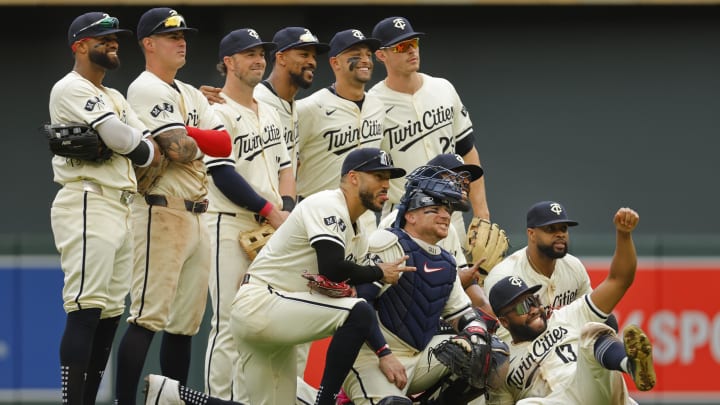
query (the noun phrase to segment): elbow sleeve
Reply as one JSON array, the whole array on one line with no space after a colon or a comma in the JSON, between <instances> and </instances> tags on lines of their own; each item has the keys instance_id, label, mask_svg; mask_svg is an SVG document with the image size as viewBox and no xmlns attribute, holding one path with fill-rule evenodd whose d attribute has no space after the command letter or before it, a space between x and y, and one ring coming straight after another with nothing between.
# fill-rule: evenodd
<instances>
[{"instance_id":1,"label":"elbow sleeve","mask_svg":"<svg viewBox=\"0 0 720 405\"><path fill-rule=\"evenodd\" d=\"M107 147L120 154L127 155L135 150L143 138L142 131L125 124L114 115L96 126L96 129L100 137L107 146Z\"/></svg>"}]
</instances>

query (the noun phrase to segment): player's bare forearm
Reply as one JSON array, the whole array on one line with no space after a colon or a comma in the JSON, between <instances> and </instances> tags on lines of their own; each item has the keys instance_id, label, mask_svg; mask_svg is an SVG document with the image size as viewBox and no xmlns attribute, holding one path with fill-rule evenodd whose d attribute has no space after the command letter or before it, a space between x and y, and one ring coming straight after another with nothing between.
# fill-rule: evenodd
<instances>
[{"instance_id":1,"label":"player's bare forearm","mask_svg":"<svg viewBox=\"0 0 720 405\"><path fill-rule=\"evenodd\" d=\"M288 167L279 171L279 191L281 196L289 196L294 199L296 196L296 183L293 174L292 168Z\"/></svg>"},{"instance_id":2,"label":"player's bare forearm","mask_svg":"<svg viewBox=\"0 0 720 405\"><path fill-rule=\"evenodd\" d=\"M637 266L637 256L632 236L632 232L638 224L639 216L635 211L629 208L620 208L614 216L613 221L616 227L616 246L608 276L591 294L592 301L603 312L610 313L621 299L634 280Z\"/></svg>"},{"instance_id":3,"label":"player's bare forearm","mask_svg":"<svg viewBox=\"0 0 720 405\"><path fill-rule=\"evenodd\" d=\"M172 161L186 163L196 159L198 154L198 148L195 140L187 136L186 130L183 128L174 128L155 135L154 138L167 158Z\"/></svg>"},{"instance_id":4,"label":"player's bare forearm","mask_svg":"<svg viewBox=\"0 0 720 405\"><path fill-rule=\"evenodd\" d=\"M469 199L473 209L473 215L488 220L490 220L489 208L487 202L485 186L485 176L484 175L470 184ZM476 148L474 146L470 151L463 156L463 159L466 164L473 164L481 166L479 155Z\"/></svg>"}]
</instances>

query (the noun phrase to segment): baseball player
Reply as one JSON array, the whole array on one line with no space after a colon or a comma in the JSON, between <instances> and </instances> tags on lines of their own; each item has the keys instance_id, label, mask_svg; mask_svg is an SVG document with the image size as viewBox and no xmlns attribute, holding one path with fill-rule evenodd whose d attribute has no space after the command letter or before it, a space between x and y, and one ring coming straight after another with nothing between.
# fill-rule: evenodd
<instances>
[{"instance_id":1,"label":"baseball player","mask_svg":"<svg viewBox=\"0 0 720 405\"><path fill-rule=\"evenodd\" d=\"M344 160L339 188L319 192L301 201L252 262L232 305L231 326L240 358L236 372L244 375L248 397L246 402L257 405L294 403L296 391L296 345L332 336L316 401L319 405L334 404L342 383L375 320L371 306L360 298L334 298L309 290L303 272L321 274L336 282L348 280L353 285L381 280L390 283L396 282L401 272L415 270L401 264L404 258L386 263L364 266L357 264L367 251L367 237L357 219L368 209L379 211L387 198L389 179L405 175L405 170L394 168L388 154L376 148L363 148L352 151Z\"/></svg>"},{"instance_id":2,"label":"baseball player","mask_svg":"<svg viewBox=\"0 0 720 405\"><path fill-rule=\"evenodd\" d=\"M467 164L481 165L474 141L472 122L466 109L452 84L445 79L433 77L419 72L420 64L419 41L423 33L414 31L408 20L403 17L388 17L375 25L371 36L381 41L381 48L375 52L377 60L385 65L387 77L373 86L369 92L380 97L385 105L386 118L383 127L384 135L382 149L388 151L399 166L410 172L441 153L458 153ZM484 176L471 183L469 199L475 216L489 220L489 211L486 200ZM392 210L392 205L397 204L403 191L402 180L395 180L391 184L389 205L383 210L383 217ZM462 216L458 211L452 219L461 240L465 239L465 227Z\"/></svg>"},{"instance_id":3,"label":"baseball player","mask_svg":"<svg viewBox=\"0 0 720 405\"><path fill-rule=\"evenodd\" d=\"M441 317L453 325L454 333L471 326L480 326L472 334L488 333L484 321L477 317L457 275L457 266L453 256L436 244L449 233L451 214L461 198L460 185L449 179L425 176L420 182L409 181L401 201L399 215L402 219L392 228L378 230L371 235L367 257L370 262L396 261L404 256L408 258L407 263L417 268L416 272L405 274L396 285L388 286L378 283L357 285L358 296L366 299L376 309L379 327L369 337L368 344L361 349L352 371L343 384L343 389L355 405L372 404L413 404L407 395L420 393L430 389L450 374L450 370L431 355L434 347L453 335L437 334L437 324ZM443 403L459 403L459 398L445 398ZM429 166L424 171L445 169ZM415 175L422 167L407 176Z\"/></svg>"},{"instance_id":4,"label":"baseball player","mask_svg":"<svg viewBox=\"0 0 720 405\"><path fill-rule=\"evenodd\" d=\"M188 28L182 15L169 8L153 8L144 13L139 20L137 33L146 61L146 70L128 86L128 101L156 140L169 162L165 171L143 197L136 199L133 209L135 257L129 324L118 350L116 395L118 404L135 403L135 397L146 354L156 331L164 331L160 354L162 373L183 382L187 379L191 350L191 338L198 332L205 306L210 265L210 242L207 226L200 215L207 210L207 176L203 160L204 153L213 156L229 156L231 149L230 137L200 91L176 79L177 72L185 63L186 48L185 33L194 29Z\"/></svg>"},{"instance_id":5,"label":"baseball player","mask_svg":"<svg viewBox=\"0 0 720 405\"><path fill-rule=\"evenodd\" d=\"M61 266L64 273L63 306L67 316L60 347L62 402L66 404L94 403L118 325L125 308L124 301L130 286L133 252L130 202L137 191L133 165L145 166L158 162L159 152L155 143L145 137L148 133L120 92L102 85L106 72L120 67L118 35L132 35L131 31L119 28L119 20L103 12L87 12L75 18L68 29L67 38L74 57L74 68L52 86L49 102L51 124L82 124L92 127L113 153L110 159L100 163L67 158L56 154L52 160L54 181L62 186L51 206L51 224L56 247L61 257Z\"/></svg>"},{"instance_id":6,"label":"baseball player","mask_svg":"<svg viewBox=\"0 0 720 405\"><path fill-rule=\"evenodd\" d=\"M280 119L275 109L253 98L253 89L262 79L266 65L265 54L275 49L275 43L262 41L256 31L250 28L242 28L228 34L220 41L218 70L226 79L221 95L226 103L212 105L234 140L232 153L222 158L206 158L205 162L210 176L208 212L205 216L209 226L212 251L209 291L213 307L213 315L205 362L205 390L208 394L225 399L233 399L233 369L238 356L229 327L231 304L250 261L238 243L239 233L258 228L258 217L264 218L276 229L286 219L295 202L295 183L290 159L281 130ZM235 384L235 389L241 389L241 384Z\"/></svg>"},{"instance_id":7,"label":"baseball player","mask_svg":"<svg viewBox=\"0 0 720 405\"><path fill-rule=\"evenodd\" d=\"M632 284L636 269L637 260L632 235L640 217L631 208L619 208L613 219L616 229L616 248L607 278L592 292L557 310L548 318L536 295L542 285L529 286L519 276L507 276L499 280L492 288L489 295L490 302L501 323L511 334L510 358L504 384L491 392L489 404L632 404L637 403L629 398L625 384L619 371L629 374L640 391L650 390L655 384L651 345L647 337L637 326L631 325L623 330L623 341L619 340L614 330L603 322Z\"/></svg>"},{"instance_id":8,"label":"baseball player","mask_svg":"<svg viewBox=\"0 0 720 405\"><path fill-rule=\"evenodd\" d=\"M298 113L295 98L300 89L308 89L312 84L317 64L316 57L329 51L329 45L318 41L317 37L308 29L303 27L287 27L278 31L274 36L272 41L278 46L270 59L273 64L273 68L267 79L263 80L255 89L255 99L275 107L281 117L282 131L292 162L294 172L296 176L298 165L298 152L297 148L298 134ZM225 100L218 96L220 89L209 86L201 86L201 89L210 102L222 104ZM335 187L337 183L333 183L330 188Z\"/></svg>"},{"instance_id":9,"label":"baseball player","mask_svg":"<svg viewBox=\"0 0 720 405\"><path fill-rule=\"evenodd\" d=\"M592 291L589 277L584 266L578 258L568 253L569 245L569 227L577 226L578 222L570 219L564 206L556 201L542 201L533 205L528 211L526 216L528 245L507 257L492 269L484 282L484 288L487 295L497 281L511 275L517 276L529 283L541 285L538 295L541 304L550 312L568 304ZM510 343L510 335L506 329L500 327L496 333L506 342ZM617 332L617 322L612 314L609 321Z\"/></svg>"}]
</instances>

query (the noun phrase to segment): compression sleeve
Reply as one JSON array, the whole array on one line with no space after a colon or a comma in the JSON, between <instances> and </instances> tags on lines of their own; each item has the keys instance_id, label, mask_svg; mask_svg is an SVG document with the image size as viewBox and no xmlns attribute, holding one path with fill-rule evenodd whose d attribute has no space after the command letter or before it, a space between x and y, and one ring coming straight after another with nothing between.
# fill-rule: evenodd
<instances>
[{"instance_id":1,"label":"compression sleeve","mask_svg":"<svg viewBox=\"0 0 720 405\"><path fill-rule=\"evenodd\" d=\"M474 144L474 134L471 132L461 140L456 143L455 148L455 153L459 154L460 156L464 156L473 148Z\"/></svg>"},{"instance_id":2,"label":"compression sleeve","mask_svg":"<svg viewBox=\"0 0 720 405\"><path fill-rule=\"evenodd\" d=\"M100 137L107 147L120 154L124 155L133 151L141 141L143 137L142 131L128 125L119 120L116 116L113 115L99 124L95 127Z\"/></svg>"},{"instance_id":3,"label":"compression sleeve","mask_svg":"<svg viewBox=\"0 0 720 405\"><path fill-rule=\"evenodd\" d=\"M351 261L345 260L344 249L338 243L328 240L318 240L312 244L317 256L319 274L326 276L332 281L337 282L348 280L350 284L357 285L381 280L383 276L383 272L378 266L365 266L359 265Z\"/></svg>"},{"instance_id":4,"label":"compression sleeve","mask_svg":"<svg viewBox=\"0 0 720 405\"><path fill-rule=\"evenodd\" d=\"M202 129L194 127L186 126L187 134L195 140L201 151L207 155L214 157L227 157L232 152L232 145L229 133L225 130L218 130Z\"/></svg>"},{"instance_id":5,"label":"compression sleeve","mask_svg":"<svg viewBox=\"0 0 720 405\"><path fill-rule=\"evenodd\" d=\"M209 167L208 171L211 176L214 183L217 187L226 197L239 206L260 214L262 216L266 216L272 210L273 205L255 192L248 182L228 164Z\"/></svg>"}]
</instances>

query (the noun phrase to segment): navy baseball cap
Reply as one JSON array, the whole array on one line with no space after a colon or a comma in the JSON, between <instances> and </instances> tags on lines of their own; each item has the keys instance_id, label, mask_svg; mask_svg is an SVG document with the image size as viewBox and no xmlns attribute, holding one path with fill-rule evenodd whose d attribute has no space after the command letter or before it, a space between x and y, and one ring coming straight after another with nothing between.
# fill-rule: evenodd
<instances>
[{"instance_id":1,"label":"navy baseball cap","mask_svg":"<svg viewBox=\"0 0 720 405\"><path fill-rule=\"evenodd\" d=\"M254 29L248 28L243 28L232 31L224 37L222 39L219 46L219 58L222 60L224 56L229 56L257 46L262 46L267 54L277 48L276 44L272 42L263 42L258 34Z\"/></svg>"},{"instance_id":2,"label":"navy baseball cap","mask_svg":"<svg viewBox=\"0 0 720 405\"><path fill-rule=\"evenodd\" d=\"M493 285L490 291L489 296L490 304L496 316L500 316L499 313L503 308L509 305L515 300L522 295L529 293L531 294L537 292L542 286L540 284L530 287L518 276L506 276Z\"/></svg>"},{"instance_id":3,"label":"navy baseball cap","mask_svg":"<svg viewBox=\"0 0 720 405\"><path fill-rule=\"evenodd\" d=\"M527 228L533 228L558 223L565 223L569 226L575 226L579 223L568 218L566 209L559 203L551 201L543 201L535 204L531 207L527 213Z\"/></svg>"},{"instance_id":4,"label":"navy baseball cap","mask_svg":"<svg viewBox=\"0 0 720 405\"><path fill-rule=\"evenodd\" d=\"M342 166L341 175L345 175L351 171L370 172L386 170L390 172L390 178L398 178L403 177L406 173L405 169L394 167L390 155L386 152L377 148L365 148L355 149L348 154L345 159Z\"/></svg>"},{"instance_id":5,"label":"navy baseball cap","mask_svg":"<svg viewBox=\"0 0 720 405\"><path fill-rule=\"evenodd\" d=\"M318 55L325 53L330 49L329 45L324 43L320 43L317 38L310 30L303 27L287 27L278 31L273 38L273 42L277 44L277 52L282 52L289 49L310 46L314 46Z\"/></svg>"},{"instance_id":6,"label":"navy baseball cap","mask_svg":"<svg viewBox=\"0 0 720 405\"><path fill-rule=\"evenodd\" d=\"M96 37L113 34L132 35L132 31L119 28L119 20L115 17L113 17L106 13L100 12L88 12L77 17L71 24L68 31L68 43L70 46L77 41L84 38L92 37Z\"/></svg>"},{"instance_id":7,"label":"navy baseball cap","mask_svg":"<svg viewBox=\"0 0 720 405\"><path fill-rule=\"evenodd\" d=\"M372 32L372 37L379 39L381 43L381 47L387 47L405 40L425 35L425 33L414 31L410 23L406 18L397 16L395 17L389 17L382 20L376 24Z\"/></svg>"},{"instance_id":8,"label":"navy baseball cap","mask_svg":"<svg viewBox=\"0 0 720 405\"><path fill-rule=\"evenodd\" d=\"M179 31L197 32L198 30L194 28L187 27L184 17L173 9L165 7L153 8L145 12L140 18L137 29L137 39L141 40L146 37L156 34Z\"/></svg>"},{"instance_id":9,"label":"navy baseball cap","mask_svg":"<svg viewBox=\"0 0 720 405\"><path fill-rule=\"evenodd\" d=\"M465 171L469 173L471 181L475 181L482 176L484 172L481 166L473 164L466 164L460 155L451 153L444 154L441 154L428 161L427 165L434 166L438 166L457 172Z\"/></svg>"},{"instance_id":10,"label":"navy baseball cap","mask_svg":"<svg viewBox=\"0 0 720 405\"><path fill-rule=\"evenodd\" d=\"M336 33L330 41L329 57L334 57L353 46L360 44L364 44L368 46L373 53L376 50L380 47L380 41L374 38L367 38L360 30L354 29L349 29Z\"/></svg>"}]
</instances>

